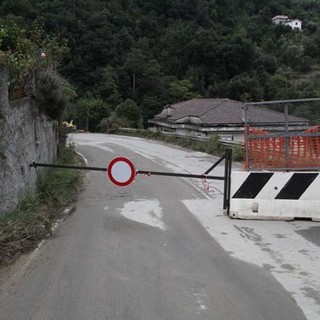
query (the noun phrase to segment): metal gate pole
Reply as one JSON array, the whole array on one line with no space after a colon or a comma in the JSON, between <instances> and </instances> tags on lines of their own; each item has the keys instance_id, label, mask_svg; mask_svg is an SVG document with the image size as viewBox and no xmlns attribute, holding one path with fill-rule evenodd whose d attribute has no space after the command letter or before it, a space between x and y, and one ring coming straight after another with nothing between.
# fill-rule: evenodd
<instances>
[{"instance_id":1,"label":"metal gate pole","mask_svg":"<svg viewBox=\"0 0 320 320\"><path fill-rule=\"evenodd\" d=\"M232 163L232 149L229 149L228 154L229 152L228 160L229 158L228 173L228 184L227 193L228 197L227 202L227 212L228 216L230 212L230 207L231 185L231 181Z\"/></svg>"},{"instance_id":2,"label":"metal gate pole","mask_svg":"<svg viewBox=\"0 0 320 320\"><path fill-rule=\"evenodd\" d=\"M290 147L290 139L288 135L289 131L288 114L288 106L287 103L284 107L285 125L285 163L287 171L289 167Z\"/></svg>"},{"instance_id":3,"label":"metal gate pole","mask_svg":"<svg viewBox=\"0 0 320 320\"><path fill-rule=\"evenodd\" d=\"M221 159L210 168L203 174L188 174L182 173L162 172L146 170L136 170L136 174L144 174L149 176L153 175L160 176L179 177L188 178L193 178L213 180L225 180L225 176L207 176L207 172L208 173L221 162L224 158L223 156ZM43 167L60 168L67 169L90 170L107 172L108 168L100 167L91 167L83 166L69 165L57 164L41 163L33 162L28 165L31 167L37 168L38 167Z\"/></svg>"},{"instance_id":4,"label":"metal gate pole","mask_svg":"<svg viewBox=\"0 0 320 320\"><path fill-rule=\"evenodd\" d=\"M245 105L245 115L244 119L245 123L244 131L245 143L245 159L246 171L249 171L250 169L250 165L249 161L250 157L249 152L250 152L249 143L249 135L248 128L249 130L248 119L248 112L249 108L248 105Z\"/></svg>"},{"instance_id":5,"label":"metal gate pole","mask_svg":"<svg viewBox=\"0 0 320 320\"><path fill-rule=\"evenodd\" d=\"M227 209L227 212L229 215L230 199L231 177L232 157L232 151L231 149L227 149L225 152L225 165L224 184L223 209Z\"/></svg>"}]
</instances>

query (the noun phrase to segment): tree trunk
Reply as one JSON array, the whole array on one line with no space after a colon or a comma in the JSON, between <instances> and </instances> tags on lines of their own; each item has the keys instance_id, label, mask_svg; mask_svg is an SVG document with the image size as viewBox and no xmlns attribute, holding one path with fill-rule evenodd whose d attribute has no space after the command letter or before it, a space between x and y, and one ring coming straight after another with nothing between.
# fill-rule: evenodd
<instances>
[{"instance_id":1,"label":"tree trunk","mask_svg":"<svg viewBox=\"0 0 320 320\"><path fill-rule=\"evenodd\" d=\"M133 94L135 94L136 82L136 75L134 71L133 76L133 85L132 83L133 89Z\"/></svg>"}]
</instances>

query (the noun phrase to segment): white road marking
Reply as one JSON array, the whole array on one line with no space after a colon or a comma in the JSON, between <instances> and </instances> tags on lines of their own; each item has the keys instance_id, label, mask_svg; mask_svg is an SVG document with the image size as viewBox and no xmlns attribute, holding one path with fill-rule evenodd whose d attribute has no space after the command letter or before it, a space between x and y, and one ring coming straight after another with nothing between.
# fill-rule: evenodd
<instances>
[{"instance_id":1,"label":"white road marking","mask_svg":"<svg viewBox=\"0 0 320 320\"><path fill-rule=\"evenodd\" d=\"M77 141L77 143L75 144L82 145L95 146L105 151L112 153L114 153L114 150L109 147L102 145L106 143L104 141L92 140L84 140L82 141ZM68 139L68 143L73 144L74 142L74 141L70 135L69 135Z\"/></svg>"},{"instance_id":2,"label":"white road marking","mask_svg":"<svg viewBox=\"0 0 320 320\"><path fill-rule=\"evenodd\" d=\"M88 166L88 161L85 156L81 153L80 152L76 152L81 158L82 156L83 161L84 161L86 166Z\"/></svg>"},{"instance_id":3,"label":"white road marking","mask_svg":"<svg viewBox=\"0 0 320 320\"><path fill-rule=\"evenodd\" d=\"M139 200L135 201L127 202L122 209L119 209L120 214L126 218L131 220L164 230L166 230L166 227L162 220L162 209L160 205L159 201L154 199L155 200Z\"/></svg>"}]
</instances>

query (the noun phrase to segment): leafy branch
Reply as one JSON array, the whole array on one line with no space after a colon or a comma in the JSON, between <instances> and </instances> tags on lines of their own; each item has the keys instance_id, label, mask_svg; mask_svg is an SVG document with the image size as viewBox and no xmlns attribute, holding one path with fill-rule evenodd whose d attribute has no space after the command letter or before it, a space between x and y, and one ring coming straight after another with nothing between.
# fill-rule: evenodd
<instances>
[{"instance_id":1,"label":"leafy branch","mask_svg":"<svg viewBox=\"0 0 320 320\"><path fill-rule=\"evenodd\" d=\"M60 41L55 37L50 37L45 34L41 22L36 20L32 24L29 31L20 26L13 20L8 19L4 24L0 26L0 58L10 71L10 85L9 89L10 99L18 99L27 96L33 96L35 93L35 77L38 72L49 67L53 69L57 68L62 57L68 50L65 39Z\"/></svg>"}]
</instances>

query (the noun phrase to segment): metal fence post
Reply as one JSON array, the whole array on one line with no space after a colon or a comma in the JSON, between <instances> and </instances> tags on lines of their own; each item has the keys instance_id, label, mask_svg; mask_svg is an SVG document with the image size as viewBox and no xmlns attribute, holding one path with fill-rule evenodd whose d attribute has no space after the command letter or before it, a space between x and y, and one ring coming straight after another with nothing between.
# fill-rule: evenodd
<instances>
[{"instance_id":1,"label":"metal fence post","mask_svg":"<svg viewBox=\"0 0 320 320\"><path fill-rule=\"evenodd\" d=\"M224 188L223 205L223 209L227 209L227 212L229 216L230 199L231 179L232 158L232 149L227 149L225 152L225 165L224 184Z\"/></svg>"},{"instance_id":2,"label":"metal fence post","mask_svg":"<svg viewBox=\"0 0 320 320\"><path fill-rule=\"evenodd\" d=\"M284 107L285 126L285 160L287 170L289 167L290 147L289 144L290 143L290 139L288 135L289 131L288 116L288 106L286 103Z\"/></svg>"},{"instance_id":3,"label":"metal fence post","mask_svg":"<svg viewBox=\"0 0 320 320\"><path fill-rule=\"evenodd\" d=\"M244 107L244 113L245 111L244 118L244 124L245 124L244 128L245 146L244 144L245 155L245 159L246 171L248 171L250 170L250 166L249 159L250 159L249 154L250 149L249 147L249 143L248 138L249 140L248 127L248 107L247 103Z\"/></svg>"}]
</instances>

